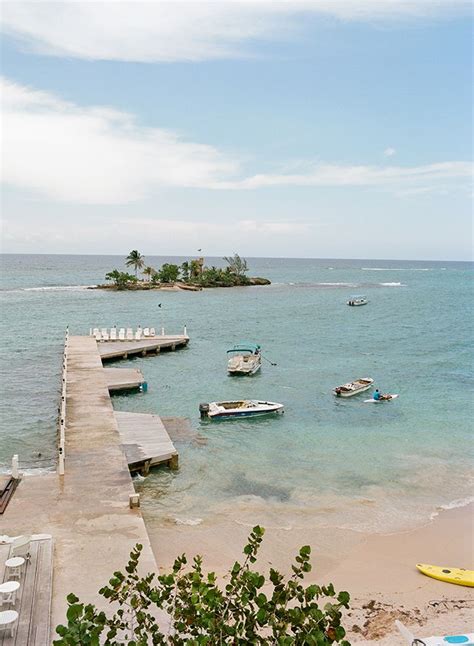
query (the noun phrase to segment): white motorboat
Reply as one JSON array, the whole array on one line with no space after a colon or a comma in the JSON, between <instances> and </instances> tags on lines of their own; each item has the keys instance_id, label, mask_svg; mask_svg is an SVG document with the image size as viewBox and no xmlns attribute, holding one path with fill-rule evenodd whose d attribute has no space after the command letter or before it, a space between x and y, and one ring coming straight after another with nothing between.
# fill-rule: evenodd
<instances>
[{"instance_id":1,"label":"white motorboat","mask_svg":"<svg viewBox=\"0 0 474 646\"><path fill-rule=\"evenodd\" d=\"M230 401L203 403L199 406L200 413L202 418L208 417L212 419L238 417L265 415L273 413L284 413L284 408L283 404L273 402L258 400L242 400L238 401Z\"/></svg>"},{"instance_id":2,"label":"white motorboat","mask_svg":"<svg viewBox=\"0 0 474 646\"><path fill-rule=\"evenodd\" d=\"M253 375L261 368L261 355L260 346L256 344L238 344L226 352L229 356L227 367L228 373L232 375Z\"/></svg>"},{"instance_id":3,"label":"white motorboat","mask_svg":"<svg viewBox=\"0 0 474 646\"><path fill-rule=\"evenodd\" d=\"M337 387L333 390L333 394L338 397L350 397L359 393L366 391L371 388L375 380L371 378L360 378L354 381L342 385Z\"/></svg>"},{"instance_id":4,"label":"white motorboat","mask_svg":"<svg viewBox=\"0 0 474 646\"><path fill-rule=\"evenodd\" d=\"M368 301L366 297L362 295L352 295L347 302L347 305L352 306L360 306L365 305L369 302Z\"/></svg>"}]
</instances>

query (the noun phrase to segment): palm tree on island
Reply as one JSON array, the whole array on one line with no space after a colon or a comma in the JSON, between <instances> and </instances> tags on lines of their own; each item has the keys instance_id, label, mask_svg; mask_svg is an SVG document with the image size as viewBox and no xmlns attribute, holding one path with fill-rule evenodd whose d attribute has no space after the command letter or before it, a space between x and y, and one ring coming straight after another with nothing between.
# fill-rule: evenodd
<instances>
[{"instance_id":1,"label":"palm tree on island","mask_svg":"<svg viewBox=\"0 0 474 646\"><path fill-rule=\"evenodd\" d=\"M148 281L150 281L152 276L152 275L156 273L156 271L153 267L149 266L147 266L142 270L143 275L148 276Z\"/></svg>"},{"instance_id":2,"label":"palm tree on island","mask_svg":"<svg viewBox=\"0 0 474 646\"><path fill-rule=\"evenodd\" d=\"M129 254L126 259L126 267L134 267L135 273L136 278L138 274L138 270L143 268L145 264L144 256L141 255L138 250L132 250Z\"/></svg>"}]
</instances>

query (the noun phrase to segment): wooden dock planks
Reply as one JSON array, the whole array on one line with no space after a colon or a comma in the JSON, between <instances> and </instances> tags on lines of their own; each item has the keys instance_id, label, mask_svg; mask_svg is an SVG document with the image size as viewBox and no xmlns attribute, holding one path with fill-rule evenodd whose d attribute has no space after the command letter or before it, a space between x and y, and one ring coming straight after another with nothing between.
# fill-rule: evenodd
<instances>
[{"instance_id":1,"label":"wooden dock planks","mask_svg":"<svg viewBox=\"0 0 474 646\"><path fill-rule=\"evenodd\" d=\"M131 368L103 368L109 392L131 389L136 389L141 387L145 382L143 375L139 369Z\"/></svg>"},{"instance_id":2,"label":"wooden dock planks","mask_svg":"<svg viewBox=\"0 0 474 646\"><path fill-rule=\"evenodd\" d=\"M24 568L20 580L20 588L15 606L11 606L19 613L18 622L12 638L4 633L0 633L0 646L50 646L50 626L52 583L53 557L53 547L52 538L39 540L32 540L30 546L30 561ZM6 580L5 568L3 570L2 580ZM1 550L0 555L5 556L6 550Z\"/></svg>"},{"instance_id":3,"label":"wooden dock planks","mask_svg":"<svg viewBox=\"0 0 474 646\"><path fill-rule=\"evenodd\" d=\"M139 354L144 355L151 352L157 353L163 349L174 350L179 347L183 347L187 345L189 341L189 337L184 335L165 335L136 341L110 341L97 343L98 350L102 360L125 358L131 355L135 355Z\"/></svg>"},{"instance_id":4,"label":"wooden dock planks","mask_svg":"<svg viewBox=\"0 0 474 646\"><path fill-rule=\"evenodd\" d=\"M154 415L114 411L122 443L127 459L131 471L146 471L151 467L165 463L173 468L177 468L178 453L166 430L159 416Z\"/></svg>"}]
</instances>

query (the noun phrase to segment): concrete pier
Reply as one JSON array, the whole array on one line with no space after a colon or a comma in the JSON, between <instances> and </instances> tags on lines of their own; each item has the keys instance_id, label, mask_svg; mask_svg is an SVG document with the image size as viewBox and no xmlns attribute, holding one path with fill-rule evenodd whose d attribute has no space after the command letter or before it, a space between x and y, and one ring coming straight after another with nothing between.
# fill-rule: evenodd
<instances>
[{"instance_id":1,"label":"concrete pier","mask_svg":"<svg viewBox=\"0 0 474 646\"><path fill-rule=\"evenodd\" d=\"M146 476L150 468L162 464L166 464L173 469L178 468L178 454L160 417L150 414L142 414L116 411L115 414L122 443L127 459L130 472L140 472Z\"/></svg>"},{"instance_id":2,"label":"concrete pier","mask_svg":"<svg viewBox=\"0 0 474 646\"><path fill-rule=\"evenodd\" d=\"M140 340L120 341L97 342L98 350L102 359L105 360L124 358L135 355L140 355L144 356L149 353L158 353L163 350L169 350L173 351L180 347L185 347L189 341L188 335L163 335L150 338L144 338Z\"/></svg>"},{"instance_id":3,"label":"concrete pier","mask_svg":"<svg viewBox=\"0 0 474 646\"><path fill-rule=\"evenodd\" d=\"M103 368L109 392L125 390L131 390L140 388L146 383L142 373L139 369L125 368Z\"/></svg>"},{"instance_id":4,"label":"concrete pier","mask_svg":"<svg viewBox=\"0 0 474 646\"><path fill-rule=\"evenodd\" d=\"M69 336L66 385L65 476L59 476L55 473L23 478L1 519L1 533L12 535L39 533L51 533L54 543L54 564L51 633L53 639L55 626L66 621L66 595L72 591L84 601L92 601L105 609L109 605L97 593L115 570L123 568L134 545L138 542L143 545L141 568L142 573L158 570L140 509L129 509L129 496L135 493L109 393L109 386L96 340L90 337Z\"/></svg>"}]
</instances>

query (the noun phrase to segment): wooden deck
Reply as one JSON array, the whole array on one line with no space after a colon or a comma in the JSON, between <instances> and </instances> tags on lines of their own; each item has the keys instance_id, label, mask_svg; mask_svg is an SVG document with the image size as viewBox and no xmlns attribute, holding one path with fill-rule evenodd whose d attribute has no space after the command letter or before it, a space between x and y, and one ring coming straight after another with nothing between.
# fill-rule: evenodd
<instances>
[{"instance_id":1,"label":"wooden deck","mask_svg":"<svg viewBox=\"0 0 474 646\"><path fill-rule=\"evenodd\" d=\"M143 375L139 369L129 368L103 368L109 392L131 389L137 389L143 386L145 382Z\"/></svg>"},{"instance_id":2,"label":"wooden deck","mask_svg":"<svg viewBox=\"0 0 474 646\"><path fill-rule=\"evenodd\" d=\"M159 417L155 415L114 411L117 423L122 445L126 455L130 471L135 472L139 471L146 475L150 468L164 463L173 468L178 468L178 453L166 430L165 426Z\"/></svg>"},{"instance_id":3,"label":"wooden deck","mask_svg":"<svg viewBox=\"0 0 474 646\"><path fill-rule=\"evenodd\" d=\"M165 335L152 338L143 339L139 341L110 341L97 343L99 353L102 360L106 360L124 358L135 355L140 355L144 356L149 353L158 353L164 350L170 350L174 351L177 348L186 346L189 342L189 337L184 335Z\"/></svg>"},{"instance_id":4,"label":"wooden deck","mask_svg":"<svg viewBox=\"0 0 474 646\"><path fill-rule=\"evenodd\" d=\"M30 562L24 567L20 580L20 587L15 606L7 606L16 610L19 614L18 622L12 638L4 632L0 633L0 646L47 646L51 643L50 626L53 562L53 547L52 538L40 540L32 540L30 544ZM7 580L4 564L5 560L9 557L10 545L0 545L0 580L3 582Z\"/></svg>"}]
</instances>

